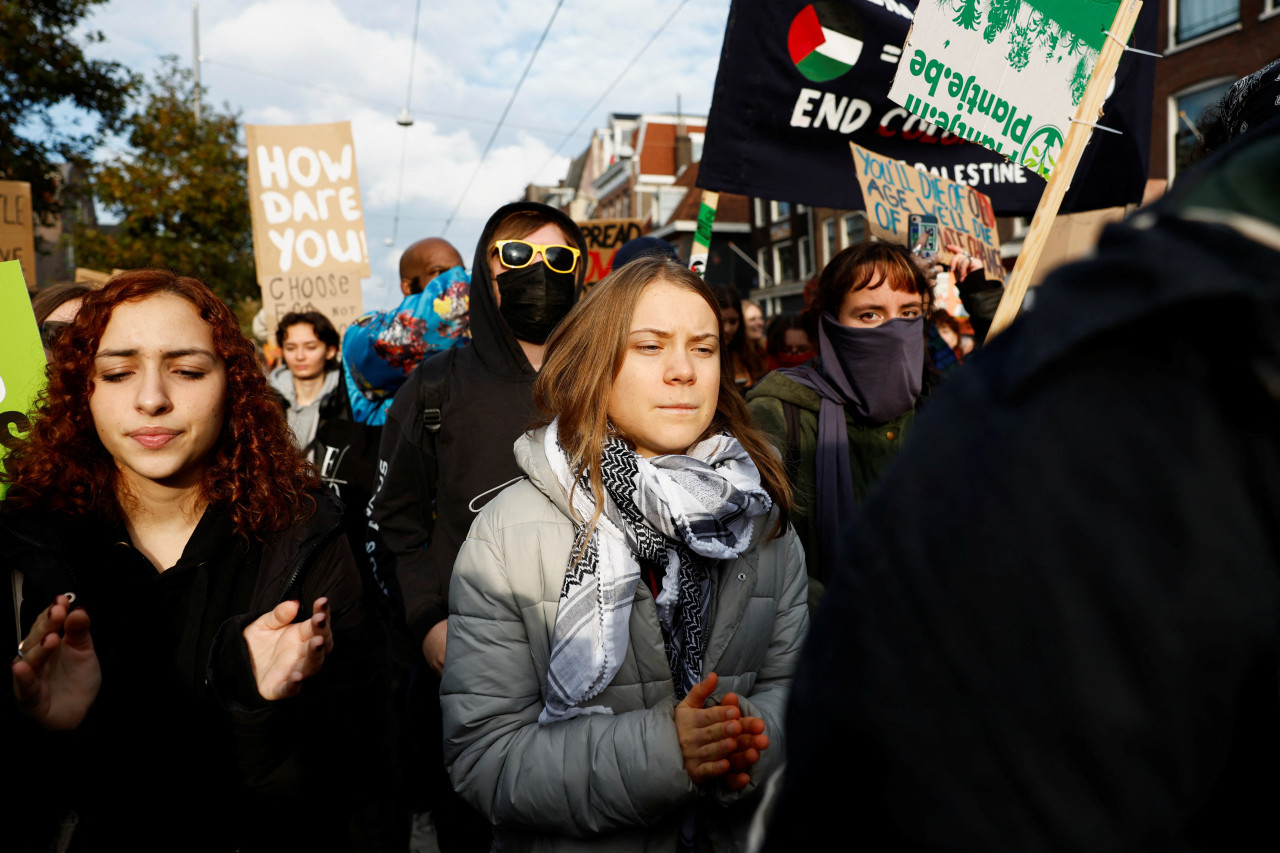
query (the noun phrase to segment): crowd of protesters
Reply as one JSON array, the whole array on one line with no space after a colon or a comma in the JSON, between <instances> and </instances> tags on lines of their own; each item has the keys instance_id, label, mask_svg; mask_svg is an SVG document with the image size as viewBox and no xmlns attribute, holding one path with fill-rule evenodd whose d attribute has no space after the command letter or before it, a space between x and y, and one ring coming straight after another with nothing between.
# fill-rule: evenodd
<instances>
[{"instance_id":1,"label":"crowd of protesters","mask_svg":"<svg viewBox=\"0 0 1280 853\"><path fill-rule=\"evenodd\" d=\"M951 245L938 261L889 242L863 242L834 255L808 292L804 312L771 316L728 286L708 286L665 242L645 236L620 249L610 275L587 288L584 234L564 212L529 201L502 206L486 223L471 264L439 237L413 243L400 260L402 303L339 330L319 311L286 313L273 331L284 360L268 373L231 312L203 283L162 269L121 272L103 286L49 287L33 303L50 366L25 439L6 442L0 527L17 651L2 712L11 778L4 849L379 850L727 850L853 847L900 850L1193 850L1270 846L1280 737L1280 133L1280 63L1229 91L1207 136L1221 148L1161 201L1106 232L1093 257L1051 275L1033 313L981 348L1003 291L979 261ZM934 302L936 273L954 277L967 315L960 321Z\"/></svg>"}]
</instances>

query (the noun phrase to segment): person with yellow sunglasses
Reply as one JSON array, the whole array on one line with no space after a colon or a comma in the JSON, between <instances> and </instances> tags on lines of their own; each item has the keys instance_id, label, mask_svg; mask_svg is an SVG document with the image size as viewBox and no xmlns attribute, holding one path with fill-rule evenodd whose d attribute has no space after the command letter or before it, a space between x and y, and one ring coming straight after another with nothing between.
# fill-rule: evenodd
<instances>
[{"instance_id":1,"label":"person with yellow sunglasses","mask_svg":"<svg viewBox=\"0 0 1280 853\"><path fill-rule=\"evenodd\" d=\"M575 304L585 274L584 239L578 227L562 212L542 204L522 202L500 208L489 220L477 247L470 282L470 344L424 360L398 391L386 419L379 455L380 482L371 503L368 548L374 574L393 597L393 605L422 651L415 672L408 719L421 728L409 739L420 743L421 752L405 756L405 767L419 769L409 792L415 811L429 811L442 850L490 849L489 823L454 794L443 769L438 675L443 667L447 635L448 595L454 560L477 512L511 479L521 476L512 447L535 414L531 392L549 334Z\"/></svg>"},{"instance_id":2,"label":"person with yellow sunglasses","mask_svg":"<svg viewBox=\"0 0 1280 853\"><path fill-rule=\"evenodd\" d=\"M572 245L561 226L534 211L521 211L506 217L493 232L487 266L492 278L492 291L502 318L508 325L533 369L540 369L545 341L555 327L574 305L577 296L581 250ZM477 274L473 269L473 289Z\"/></svg>"}]
</instances>

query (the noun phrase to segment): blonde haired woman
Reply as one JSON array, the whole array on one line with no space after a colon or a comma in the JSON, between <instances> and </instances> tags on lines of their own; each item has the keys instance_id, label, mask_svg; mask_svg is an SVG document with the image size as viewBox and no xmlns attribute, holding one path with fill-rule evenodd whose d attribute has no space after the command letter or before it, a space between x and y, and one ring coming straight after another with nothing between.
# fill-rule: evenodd
<instances>
[{"instance_id":1,"label":"blonde haired woman","mask_svg":"<svg viewBox=\"0 0 1280 853\"><path fill-rule=\"evenodd\" d=\"M716 301L702 280L675 262L654 258L631 263L593 288L552 334L534 396L548 423L518 440L515 455L526 477L484 507L459 555L450 592L449 643L442 688L446 758L454 785L495 827L495 847L507 849L733 849L743 841L756 791L782 758L781 725L790 678L808 622L802 548L787 523L790 498L782 463L751 425L744 403L720 371L720 321Z\"/></svg>"}]
</instances>

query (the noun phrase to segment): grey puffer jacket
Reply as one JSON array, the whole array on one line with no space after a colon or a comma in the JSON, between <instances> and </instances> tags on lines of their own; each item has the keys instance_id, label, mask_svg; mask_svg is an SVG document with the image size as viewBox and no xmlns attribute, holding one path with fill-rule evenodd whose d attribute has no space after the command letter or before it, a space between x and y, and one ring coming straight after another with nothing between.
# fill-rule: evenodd
<instances>
[{"instance_id":1,"label":"grey puffer jacket","mask_svg":"<svg viewBox=\"0 0 1280 853\"><path fill-rule=\"evenodd\" d=\"M457 558L451 582L447 656L441 691L446 761L455 789L495 824L494 850L675 850L682 823L695 810L699 827L717 851L744 848L747 825L764 781L780 766L785 745L781 724L789 687L808 623L807 582L802 548L793 530L769 540L774 516L757 519L753 547L712 574L710 625L703 671L719 674L716 702L728 692L738 693L743 714L763 718L771 743L751 771L752 783L743 791L731 792L715 781L696 787L685 772L673 718L674 690L653 597L646 584L639 584L631 615L628 650L617 676L592 703L608 707L613 713L585 715L542 727L538 724L557 608L574 534L567 496L548 465L540 431L522 436L515 445L517 462L528 478L506 489L480 512Z\"/></svg>"}]
</instances>

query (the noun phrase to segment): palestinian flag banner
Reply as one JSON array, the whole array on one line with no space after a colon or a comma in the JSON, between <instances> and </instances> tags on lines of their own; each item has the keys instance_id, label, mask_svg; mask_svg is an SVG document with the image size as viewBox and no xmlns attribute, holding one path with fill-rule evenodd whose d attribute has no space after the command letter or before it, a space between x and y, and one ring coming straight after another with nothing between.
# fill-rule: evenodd
<instances>
[{"instance_id":1,"label":"palestinian flag banner","mask_svg":"<svg viewBox=\"0 0 1280 853\"><path fill-rule=\"evenodd\" d=\"M788 49L792 61L806 78L815 82L824 82L838 78L853 68L859 60L863 46L860 23L856 17L842 14L843 8L832 4L818 3L822 10L821 17L815 5L808 5L793 19L788 32Z\"/></svg>"},{"instance_id":2,"label":"palestinian flag banner","mask_svg":"<svg viewBox=\"0 0 1280 853\"><path fill-rule=\"evenodd\" d=\"M998 215L1032 215L1046 185L1041 175L912 113L887 97L917 8L917 0L734 0L730 9L697 184L704 189L841 209L865 208L850 154L849 142L973 188L989 197ZM1155 59L1127 52L1121 61L1103 123L1122 134L1094 134L1061 209L1065 212L1119 206L1140 200L1147 180ZM1146 3L1135 30L1134 46L1154 51L1159 4ZM1003 15L1031 0L965 0L965 8L982 17L998 7Z\"/></svg>"}]
</instances>

